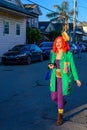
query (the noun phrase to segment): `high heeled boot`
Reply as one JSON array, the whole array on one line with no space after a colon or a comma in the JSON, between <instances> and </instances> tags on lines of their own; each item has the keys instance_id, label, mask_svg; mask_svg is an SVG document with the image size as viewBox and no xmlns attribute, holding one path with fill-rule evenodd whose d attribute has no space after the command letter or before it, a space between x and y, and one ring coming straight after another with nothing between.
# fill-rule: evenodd
<instances>
[{"instance_id":1,"label":"high heeled boot","mask_svg":"<svg viewBox=\"0 0 87 130\"><path fill-rule=\"evenodd\" d=\"M63 108L61 112L58 112L58 118L56 122L56 126L57 124L58 126L63 124Z\"/></svg>"}]
</instances>

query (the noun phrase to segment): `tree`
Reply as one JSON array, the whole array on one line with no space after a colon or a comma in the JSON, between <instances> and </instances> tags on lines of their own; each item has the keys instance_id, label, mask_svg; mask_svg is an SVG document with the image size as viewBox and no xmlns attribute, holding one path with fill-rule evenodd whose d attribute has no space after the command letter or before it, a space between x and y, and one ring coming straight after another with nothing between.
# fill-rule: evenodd
<instances>
[{"instance_id":1,"label":"tree","mask_svg":"<svg viewBox=\"0 0 87 130\"><path fill-rule=\"evenodd\" d=\"M27 43L34 43L39 44L39 43L43 37L41 34L40 30L38 29L28 27L27 30L27 34L26 32L27 36Z\"/></svg>"},{"instance_id":2,"label":"tree","mask_svg":"<svg viewBox=\"0 0 87 130\"><path fill-rule=\"evenodd\" d=\"M50 41L54 41L54 40L56 37L61 35L61 32L57 30L49 32L49 37Z\"/></svg>"},{"instance_id":3,"label":"tree","mask_svg":"<svg viewBox=\"0 0 87 130\"><path fill-rule=\"evenodd\" d=\"M69 5L67 1L63 1L60 7L60 5L54 5L54 7L56 10L56 12L54 12L47 14L47 17L50 18L51 21L54 21L58 23L59 22L63 23L63 30L61 31L66 31L70 28L69 27L68 21L74 13L74 10L69 11Z\"/></svg>"}]
</instances>

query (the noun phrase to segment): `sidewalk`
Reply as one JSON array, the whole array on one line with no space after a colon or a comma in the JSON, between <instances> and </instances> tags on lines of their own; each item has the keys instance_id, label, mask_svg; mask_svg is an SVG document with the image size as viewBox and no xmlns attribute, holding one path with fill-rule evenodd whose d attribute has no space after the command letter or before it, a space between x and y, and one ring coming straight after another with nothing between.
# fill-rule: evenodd
<instances>
[{"instance_id":1,"label":"sidewalk","mask_svg":"<svg viewBox=\"0 0 87 130\"><path fill-rule=\"evenodd\" d=\"M49 128L49 130L58 130L59 127L59 130L87 130L87 104L86 104L84 105L83 105L70 111L65 113L64 116L64 124L60 126L54 126L54 125Z\"/></svg>"}]
</instances>

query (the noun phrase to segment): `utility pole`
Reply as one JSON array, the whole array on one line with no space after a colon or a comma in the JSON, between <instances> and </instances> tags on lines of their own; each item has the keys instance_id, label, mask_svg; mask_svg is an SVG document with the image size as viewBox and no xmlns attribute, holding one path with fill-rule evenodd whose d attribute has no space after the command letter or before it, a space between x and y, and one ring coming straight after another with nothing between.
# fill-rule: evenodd
<instances>
[{"instance_id":1,"label":"utility pole","mask_svg":"<svg viewBox=\"0 0 87 130\"><path fill-rule=\"evenodd\" d=\"M73 24L73 41L75 44L76 36L76 0L74 0L74 11Z\"/></svg>"}]
</instances>

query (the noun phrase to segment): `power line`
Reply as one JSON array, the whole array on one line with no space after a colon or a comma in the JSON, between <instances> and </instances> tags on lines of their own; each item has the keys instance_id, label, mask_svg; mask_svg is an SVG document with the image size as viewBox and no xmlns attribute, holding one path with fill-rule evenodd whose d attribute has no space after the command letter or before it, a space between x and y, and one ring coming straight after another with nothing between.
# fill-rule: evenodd
<instances>
[{"instance_id":1,"label":"power line","mask_svg":"<svg viewBox=\"0 0 87 130\"><path fill-rule=\"evenodd\" d=\"M28 1L39 6L44 9L54 13L56 12L45 7L34 2L30 0L26 0Z\"/></svg>"},{"instance_id":2,"label":"power line","mask_svg":"<svg viewBox=\"0 0 87 130\"><path fill-rule=\"evenodd\" d=\"M41 5L34 2L30 0L26 0L28 1L39 6L40 7L51 12L55 13L55 11L49 9ZM82 22L80 21L76 19L77 22ZM72 17L69 19L74 19ZM85 6L85 8L86 8L86 7Z\"/></svg>"}]
</instances>

